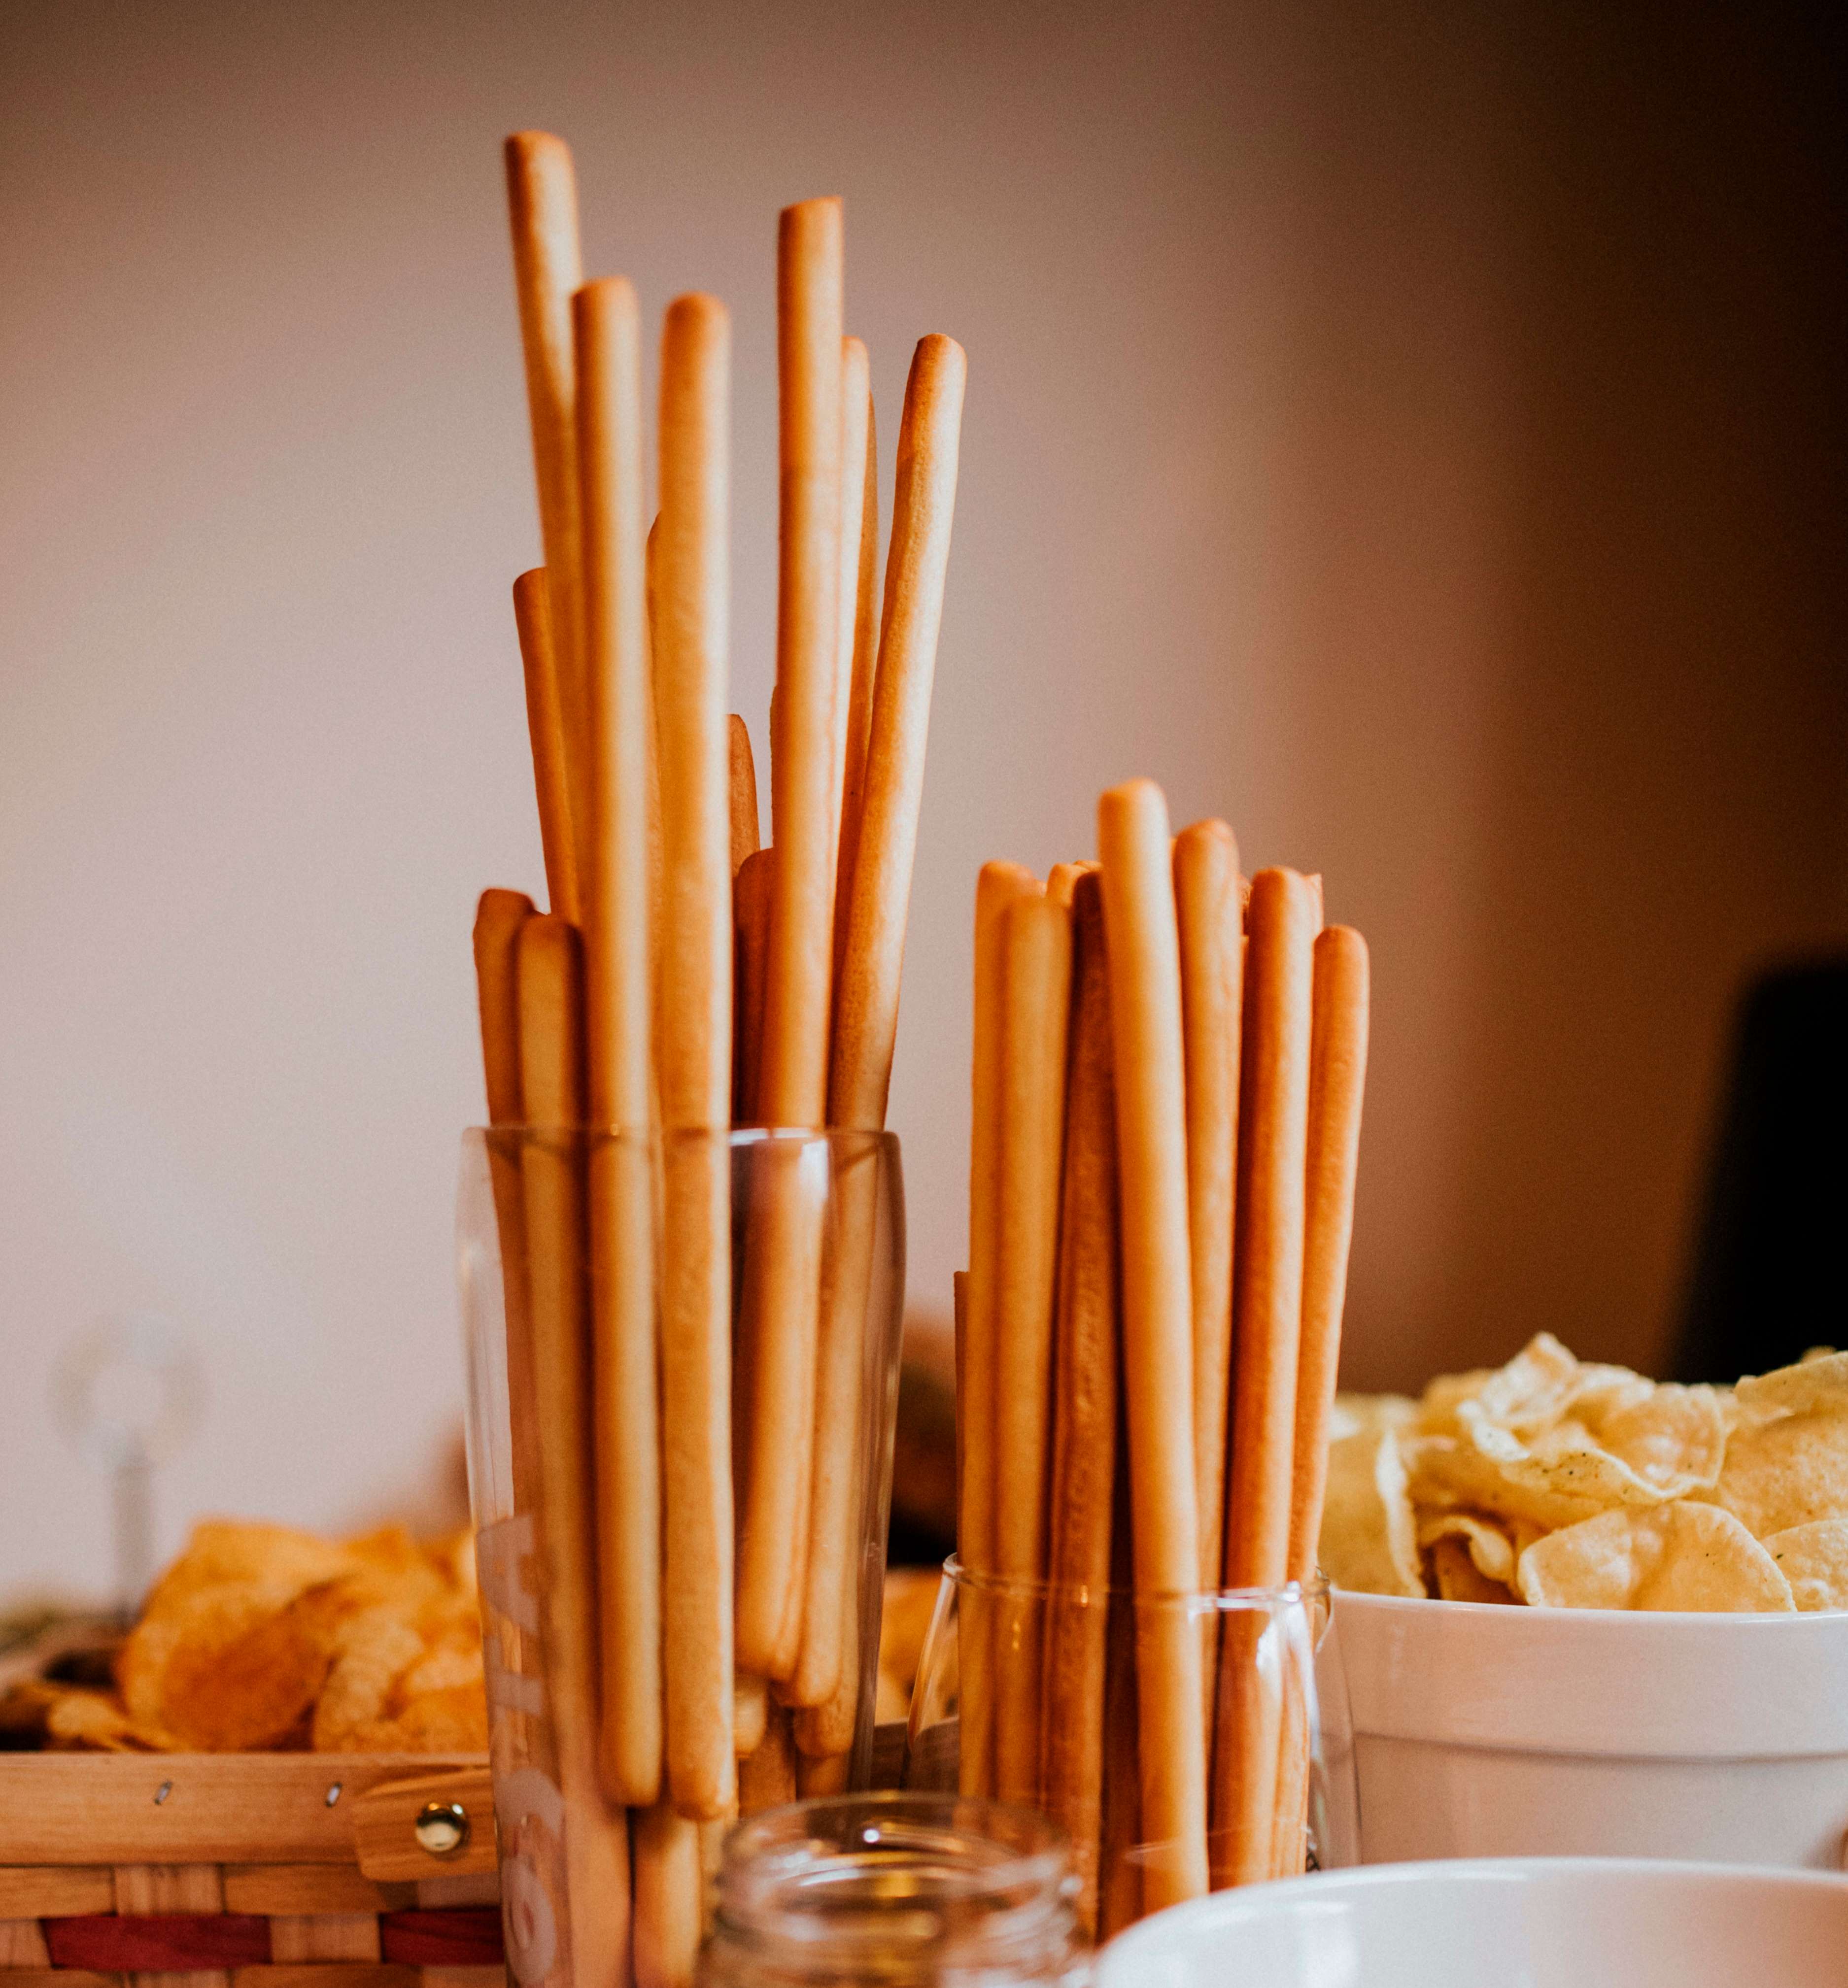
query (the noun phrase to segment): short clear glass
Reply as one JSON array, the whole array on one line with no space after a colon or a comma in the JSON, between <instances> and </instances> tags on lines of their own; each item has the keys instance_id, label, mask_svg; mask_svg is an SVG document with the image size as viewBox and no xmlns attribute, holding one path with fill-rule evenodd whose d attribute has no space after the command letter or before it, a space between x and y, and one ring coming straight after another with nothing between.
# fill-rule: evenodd
<instances>
[{"instance_id":1,"label":"short clear glass","mask_svg":"<svg viewBox=\"0 0 1848 1988\"><path fill-rule=\"evenodd\" d=\"M1102 1941L1149 1912L1212 1888L1357 1861L1359 1821L1348 1701L1325 1583L1163 1596L978 1576L951 1560L946 1564L912 1702L904 1783L908 1788L954 1790L1031 1807L1055 1820L1072 1841L1081 1931ZM1137 1682L1158 1666L1200 1692L1198 1714L1150 1754L1153 1698ZM1144 1820L1150 1810L1193 1819L1185 1834Z\"/></svg>"},{"instance_id":2,"label":"short clear glass","mask_svg":"<svg viewBox=\"0 0 1848 1988\"><path fill-rule=\"evenodd\" d=\"M997 1988L1002 1983L1078 1984L1087 1976L1087 1954L1074 1919L1078 1885L1063 1834L1041 1815L953 1794L889 1793L810 1801L742 1823L729 1837L717 1882L713 1929L699 1965L702 1988L841 1988L875 1983L894 1988Z\"/></svg>"},{"instance_id":3,"label":"short clear glass","mask_svg":"<svg viewBox=\"0 0 1848 1988\"><path fill-rule=\"evenodd\" d=\"M656 1136L498 1128L465 1135L459 1195L459 1270L468 1364L468 1459L480 1578L508 1964L521 1988L606 1988L636 1960L684 1980L702 1930L703 1881L730 1805L731 1761L716 1732L732 1726L738 1795L746 1811L814 1790L864 1787L869 1780L905 1256L899 1142L891 1134L751 1130ZM745 1661L750 1581L771 1597L756 1606L774 1696ZM655 1766L659 1794L645 1807L622 1778L638 1757ZM660 1591L638 1618L630 1567ZM683 1708L723 1703L727 1719L699 1719ZM652 1660L639 1687L632 1659L639 1648ZM675 1531L675 1498L696 1522ZM746 1754L753 1724L770 1736Z\"/></svg>"}]
</instances>

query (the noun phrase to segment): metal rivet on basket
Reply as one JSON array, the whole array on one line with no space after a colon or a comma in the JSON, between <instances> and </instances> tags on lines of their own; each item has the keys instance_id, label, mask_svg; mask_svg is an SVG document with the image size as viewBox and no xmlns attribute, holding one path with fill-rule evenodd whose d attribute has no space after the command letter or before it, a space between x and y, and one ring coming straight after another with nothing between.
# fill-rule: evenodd
<instances>
[{"instance_id":1,"label":"metal rivet on basket","mask_svg":"<svg viewBox=\"0 0 1848 1988\"><path fill-rule=\"evenodd\" d=\"M154 1794L153 1800L156 1805L164 1804L172 1791L173 1782L170 1780L166 1780L161 1783Z\"/></svg>"},{"instance_id":2,"label":"metal rivet on basket","mask_svg":"<svg viewBox=\"0 0 1848 1988\"><path fill-rule=\"evenodd\" d=\"M471 1829L466 1808L459 1802L434 1800L425 1804L415 1818L415 1833L420 1846L435 1858L449 1858L459 1854L466 1845Z\"/></svg>"},{"instance_id":3,"label":"metal rivet on basket","mask_svg":"<svg viewBox=\"0 0 1848 1988\"><path fill-rule=\"evenodd\" d=\"M325 1798L325 1805L330 1808L337 1804L342 1794L344 1783L338 1780L329 1785Z\"/></svg>"}]
</instances>

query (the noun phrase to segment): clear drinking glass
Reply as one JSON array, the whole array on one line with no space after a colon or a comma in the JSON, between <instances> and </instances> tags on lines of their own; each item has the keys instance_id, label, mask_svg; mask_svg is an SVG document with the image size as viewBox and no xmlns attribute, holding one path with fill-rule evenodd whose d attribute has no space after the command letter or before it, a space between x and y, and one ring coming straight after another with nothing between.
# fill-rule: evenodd
<instances>
[{"instance_id":1,"label":"clear drinking glass","mask_svg":"<svg viewBox=\"0 0 1848 1988\"><path fill-rule=\"evenodd\" d=\"M625 1810L620 1777L638 1726L651 1719L665 1728L665 1760L677 1770L677 1729L696 1752L702 1734L675 1713L690 1672L722 1663L723 1637L706 1625L733 1614L729 1584L692 1581L677 1591L654 1542L674 1554L673 1487L697 1445L706 1511L732 1496L703 1543L717 1566L734 1559L739 1584L770 1570L786 1604L767 1617L779 1628L780 1696L804 1704L784 1727L778 1775L759 1774L744 1792L790 1784L804 1759L824 1786L863 1787L869 1778L905 1259L899 1142L892 1134L752 1130L658 1136L496 1128L465 1135L459 1197L459 1266L468 1367L469 1483L478 1551L509 1969L523 1988L601 1988L655 1956L665 1976L689 1966L700 1930L701 1860L714 1854L725 1804L688 1803L665 1770L658 1807ZM640 1538L661 1587L658 1687L625 1696L621 1668L638 1641L605 1625L635 1619L611 1607L618 1540ZM723 1404L717 1418L679 1411L667 1370L693 1351L722 1379L696 1398ZM740 1736L767 1717L763 1685L720 1672ZM624 1459L654 1459L655 1503L638 1527L623 1522L641 1506ZM675 1614L680 1594L706 1611L697 1622Z\"/></svg>"},{"instance_id":2,"label":"clear drinking glass","mask_svg":"<svg viewBox=\"0 0 1848 1988\"><path fill-rule=\"evenodd\" d=\"M939 1988L939 1984L1078 1983L1088 1966L1073 1915L1078 1885L1063 1835L1042 1816L959 1795L889 1793L817 1800L772 1811L740 1825L728 1838L717 1883L713 1932L700 1961L702 1988L821 1988L878 1983L893 1988Z\"/></svg>"},{"instance_id":3,"label":"clear drinking glass","mask_svg":"<svg viewBox=\"0 0 1848 1988\"><path fill-rule=\"evenodd\" d=\"M957 1789L1043 1811L1071 1838L1082 1932L1100 1941L1159 1907L1210 1888L1358 1861L1358 1812L1348 1702L1325 1583L1152 1597L1115 1588L1070 1587L974 1574L952 1558L946 1565L913 1693L904 1783L909 1789ZM1163 1745L1154 1775L1143 1773L1144 1726L1138 1670L1177 1659L1201 1690L1197 1735ZM1189 1836L1174 1835L1144 1821L1150 1802L1199 1818Z\"/></svg>"}]
</instances>

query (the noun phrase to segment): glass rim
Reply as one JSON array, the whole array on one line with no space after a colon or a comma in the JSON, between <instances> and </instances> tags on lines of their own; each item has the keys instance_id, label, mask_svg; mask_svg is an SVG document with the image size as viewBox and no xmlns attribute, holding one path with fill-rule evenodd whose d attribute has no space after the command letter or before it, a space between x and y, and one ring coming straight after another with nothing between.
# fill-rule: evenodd
<instances>
[{"instance_id":1,"label":"glass rim","mask_svg":"<svg viewBox=\"0 0 1848 1988\"><path fill-rule=\"evenodd\" d=\"M847 1861L884 1849L926 1857L941 1868L941 1849L931 1841L949 1831L977 1838L993 1854L957 1875L944 1892L946 1898L1020 1892L1027 1900L1052 1892L1070 1882L1072 1845L1057 1821L1032 1807L945 1790L878 1789L812 1797L770 1808L739 1821L728 1831L714 1888L720 1921L740 1929L776 1929L791 1936L822 1936L828 1932L808 1914L781 1902L780 1888L820 1847ZM889 1926L871 1925L861 1937L875 1946L889 1939ZM889 1818L889 1841L880 1819ZM917 1840L904 1841L908 1827Z\"/></svg>"},{"instance_id":2,"label":"glass rim","mask_svg":"<svg viewBox=\"0 0 1848 1988\"><path fill-rule=\"evenodd\" d=\"M814 1144L824 1141L834 1148L893 1149L899 1147L899 1134L890 1130L834 1127L811 1128L771 1126L651 1128L601 1127L584 1122L557 1126L520 1123L466 1126L461 1134L464 1145L560 1138L593 1140L617 1147L644 1148L665 1143L722 1143L733 1148L780 1144Z\"/></svg>"},{"instance_id":3,"label":"glass rim","mask_svg":"<svg viewBox=\"0 0 1848 1988\"><path fill-rule=\"evenodd\" d=\"M1227 1609L1238 1608L1275 1609L1327 1600L1332 1589L1328 1577L1319 1572L1306 1581L1290 1581L1276 1586L1182 1590L1142 1590L1114 1585L1065 1582L1032 1577L993 1574L969 1569L953 1552L943 1560L942 1571L955 1587L1023 1600L1058 1599L1081 1606L1118 1601L1165 1606L1202 1605Z\"/></svg>"}]
</instances>

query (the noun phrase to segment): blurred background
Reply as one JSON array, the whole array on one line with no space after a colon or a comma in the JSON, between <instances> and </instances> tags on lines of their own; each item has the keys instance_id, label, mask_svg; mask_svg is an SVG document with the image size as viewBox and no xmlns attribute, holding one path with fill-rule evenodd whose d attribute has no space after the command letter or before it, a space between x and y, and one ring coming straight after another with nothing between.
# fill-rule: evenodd
<instances>
[{"instance_id":1,"label":"blurred background","mask_svg":"<svg viewBox=\"0 0 1848 1988\"><path fill-rule=\"evenodd\" d=\"M968 348L970 387L891 1120L906 1146L913 1308L943 1315L964 1246L970 903L979 863L1088 853L1098 790L1137 772L1164 783L1177 820L1225 813L1245 857L1324 872L1331 914L1370 938L1376 999L1344 1374L1349 1386L1414 1386L1433 1368L1501 1359L1542 1327L1586 1354L1666 1368L1684 1313L1741 996L1755 973L1848 941L1843 68L1832 8L1475 4L1189 8L395 4L62 4L0 8L0 357L5 443L0 492L0 1591L107 1585L109 1500L49 1412L54 1364L101 1319L164 1316L195 1348L210 1393L200 1432L161 1479L158 1550L206 1509L336 1525L442 1499L462 1385L451 1259L457 1134L482 1115L468 932L484 884L541 889L509 583L539 557L498 143L520 126L557 129L577 150L589 272L630 273L652 321L680 289L716 290L735 318L735 696L762 749L774 629L774 215L794 198L846 197L849 323L872 347L886 485L911 345L940 328Z\"/></svg>"}]
</instances>

